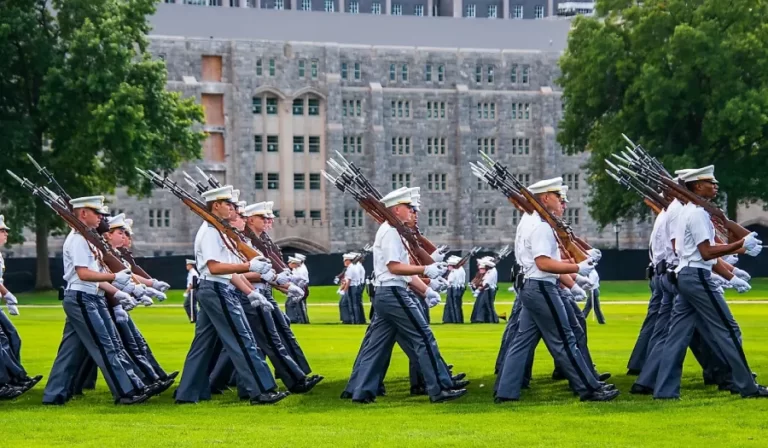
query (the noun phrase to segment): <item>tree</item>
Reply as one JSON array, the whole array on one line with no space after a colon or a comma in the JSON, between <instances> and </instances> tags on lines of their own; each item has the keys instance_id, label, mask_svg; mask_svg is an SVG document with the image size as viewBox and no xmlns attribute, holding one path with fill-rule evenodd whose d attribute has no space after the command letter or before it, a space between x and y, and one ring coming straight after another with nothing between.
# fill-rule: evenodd
<instances>
[{"instance_id":1,"label":"tree","mask_svg":"<svg viewBox=\"0 0 768 448\"><path fill-rule=\"evenodd\" d=\"M568 47L560 61L565 113L557 140L568 152L591 151L587 168L592 189L589 205L592 216L603 226L622 217L636 216L643 208L636 196L623 190L604 173L606 159L626 146L620 134L625 133L664 163L668 170L714 164L722 190L727 193L727 214L735 218L738 203L768 200L768 125L768 2L760 0L646 0L640 3L630 0L597 0L597 18L577 18L568 40Z\"/></svg>"},{"instance_id":2,"label":"tree","mask_svg":"<svg viewBox=\"0 0 768 448\"><path fill-rule=\"evenodd\" d=\"M148 15L155 13L154 0L53 0L52 5L57 14L52 15L44 0L4 0L0 5L0 138L3 146L2 166L33 180L41 180L25 156L29 154L52 171L71 196L112 193L117 186L126 186L131 193L147 194L150 187L136 176L135 167L171 171L183 161L199 157L204 134L194 129L203 119L202 109L194 100L166 90L167 72L163 61L153 60L148 51ZM5 213L13 229L12 242L22 241L21 230L25 226L35 231L37 255L37 288L50 288L47 239L50 234L65 231L63 223L42 203L34 199L3 172L0 176L0 210Z\"/></svg>"}]
</instances>

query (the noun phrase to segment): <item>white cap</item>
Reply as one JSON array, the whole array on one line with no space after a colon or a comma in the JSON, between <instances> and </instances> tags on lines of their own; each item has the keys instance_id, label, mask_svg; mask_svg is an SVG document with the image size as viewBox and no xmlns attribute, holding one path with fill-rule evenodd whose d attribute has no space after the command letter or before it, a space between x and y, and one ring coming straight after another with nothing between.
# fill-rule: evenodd
<instances>
[{"instance_id":1,"label":"white cap","mask_svg":"<svg viewBox=\"0 0 768 448\"><path fill-rule=\"evenodd\" d=\"M393 191L388 194L379 201L384 204L384 206L388 208L401 204L406 204L411 205L413 201L412 199L411 192L409 188L405 188Z\"/></svg>"},{"instance_id":2,"label":"white cap","mask_svg":"<svg viewBox=\"0 0 768 448\"><path fill-rule=\"evenodd\" d=\"M5 219L3 215L0 215L0 230L10 230L10 228L6 226L5 221Z\"/></svg>"},{"instance_id":3,"label":"white cap","mask_svg":"<svg viewBox=\"0 0 768 448\"><path fill-rule=\"evenodd\" d=\"M88 197L82 197L70 200L69 202L73 209L88 208L95 210L97 212L101 213L104 206L105 196L90 196Z\"/></svg>"},{"instance_id":4,"label":"white cap","mask_svg":"<svg viewBox=\"0 0 768 448\"><path fill-rule=\"evenodd\" d=\"M189 264L195 265L196 263L194 259L186 259L185 262L186 265L190 265Z\"/></svg>"},{"instance_id":5,"label":"white cap","mask_svg":"<svg viewBox=\"0 0 768 448\"><path fill-rule=\"evenodd\" d=\"M688 171L688 172L681 175L680 178L685 182L705 181L710 181L714 183L718 183L714 175L714 165L710 165L705 167Z\"/></svg>"},{"instance_id":6,"label":"white cap","mask_svg":"<svg viewBox=\"0 0 768 448\"><path fill-rule=\"evenodd\" d=\"M247 202L245 201L238 201L236 205L237 205L237 213L242 215L247 204Z\"/></svg>"},{"instance_id":7,"label":"white cap","mask_svg":"<svg viewBox=\"0 0 768 448\"><path fill-rule=\"evenodd\" d=\"M235 203L239 202L240 189L233 189L232 192L232 202Z\"/></svg>"},{"instance_id":8,"label":"white cap","mask_svg":"<svg viewBox=\"0 0 768 448\"><path fill-rule=\"evenodd\" d=\"M302 261L304 261L306 260L306 256L302 254L298 253L295 253L293 257Z\"/></svg>"},{"instance_id":9,"label":"white cap","mask_svg":"<svg viewBox=\"0 0 768 448\"><path fill-rule=\"evenodd\" d=\"M134 221L131 219L127 219L127 218L123 221L125 221L125 227L124 225L126 232L133 234L132 226Z\"/></svg>"},{"instance_id":10,"label":"white cap","mask_svg":"<svg viewBox=\"0 0 768 448\"><path fill-rule=\"evenodd\" d=\"M265 204L267 204L268 213L265 217L270 218L274 219L276 217L273 212L274 201L269 201Z\"/></svg>"},{"instance_id":11,"label":"white cap","mask_svg":"<svg viewBox=\"0 0 768 448\"><path fill-rule=\"evenodd\" d=\"M495 267L495 264L492 257L483 257L485 258L478 259L478 266L481 267L491 268Z\"/></svg>"},{"instance_id":12,"label":"white cap","mask_svg":"<svg viewBox=\"0 0 768 448\"><path fill-rule=\"evenodd\" d=\"M415 188L410 188L411 196L411 204L415 211L419 212L420 210L420 187L413 187Z\"/></svg>"},{"instance_id":13,"label":"white cap","mask_svg":"<svg viewBox=\"0 0 768 448\"><path fill-rule=\"evenodd\" d=\"M569 202L567 198L567 192L569 188L568 185L563 185L561 191L561 199L566 203L568 203Z\"/></svg>"},{"instance_id":14,"label":"white cap","mask_svg":"<svg viewBox=\"0 0 768 448\"><path fill-rule=\"evenodd\" d=\"M124 228L126 227L125 218L125 214L122 213L110 218L107 220L109 227L110 231L111 230L118 228Z\"/></svg>"},{"instance_id":15,"label":"white cap","mask_svg":"<svg viewBox=\"0 0 768 448\"><path fill-rule=\"evenodd\" d=\"M359 254L354 252L349 252L351 253L347 253L343 254L343 259L346 260L352 260L358 256L359 256Z\"/></svg>"},{"instance_id":16,"label":"white cap","mask_svg":"<svg viewBox=\"0 0 768 448\"><path fill-rule=\"evenodd\" d=\"M261 202L249 205L244 207L243 216L248 217L255 216L255 215L267 217L271 212L271 207L269 207L270 202Z\"/></svg>"},{"instance_id":17,"label":"white cap","mask_svg":"<svg viewBox=\"0 0 768 448\"><path fill-rule=\"evenodd\" d=\"M294 258L296 257L289 256L288 259L288 263L300 264L301 262L301 260Z\"/></svg>"},{"instance_id":18,"label":"white cap","mask_svg":"<svg viewBox=\"0 0 768 448\"><path fill-rule=\"evenodd\" d=\"M109 207L105 205L105 206L102 207L100 211L99 209L99 213L106 216L110 215Z\"/></svg>"},{"instance_id":19,"label":"white cap","mask_svg":"<svg viewBox=\"0 0 768 448\"><path fill-rule=\"evenodd\" d=\"M207 202L221 201L222 200L232 202L236 202L233 198L233 186L228 185L226 186L209 190L202 194L203 199Z\"/></svg>"},{"instance_id":20,"label":"white cap","mask_svg":"<svg viewBox=\"0 0 768 448\"><path fill-rule=\"evenodd\" d=\"M678 178L683 175L693 170L691 169L679 169L681 170L676 170L674 173L677 177Z\"/></svg>"},{"instance_id":21,"label":"white cap","mask_svg":"<svg viewBox=\"0 0 768 448\"><path fill-rule=\"evenodd\" d=\"M449 256L446 262L449 266L454 266L458 264L461 260L461 258L457 256Z\"/></svg>"},{"instance_id":22,"label":"white cap","mask_svg":"<svg viewBox=\"0 0 768 448\"><path fill-rule=\"evenodd\" d=\"M562 177L555 177L557 178L548 179L537 182L527 187L529 191L533 194L540 194L549 192L562 193L563 181Z\"/></svg>"}]
</instances>

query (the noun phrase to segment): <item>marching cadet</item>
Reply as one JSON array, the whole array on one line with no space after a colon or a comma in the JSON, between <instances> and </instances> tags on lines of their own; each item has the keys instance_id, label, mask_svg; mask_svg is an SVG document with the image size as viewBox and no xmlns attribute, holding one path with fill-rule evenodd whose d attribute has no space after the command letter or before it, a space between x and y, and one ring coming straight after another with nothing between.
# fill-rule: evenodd
<instances>
[{"instance_id":1,"label":"marching cadet","mask_svg":"<svg viewBox=\"0 0 768 448\"><path fill-rule=\"evenodd\" d=\"M547 222L534 212L534 220L519 240L522 244L515 246L515 253L524 270L525 279L517 299L522 302L517 334L507 350L499 378L495 402L515 401L519 399L530 353L534 350L539 339L543 337L551 354L570 382L572 387L579 395L582 401L606 401L614 399L619 393L614 386L602 384L593 376L591 366L587 366L577 344L557 288L557 282L561 274L577 273L585 277L594 268L591 258L577 264L562 262L553 230ZM549 212L557 215L562 209L561 197L562 177L535 183L528 188Z\"/></svg>"},{"instance_id":2,"label":"marching cadet","mask_svg":"<svg viewBox=\"0 0 768 448\"><path fill-rule=\"evenodd\" d=\"M485 257L478 260L478 268L483 277L481 285L474 291L475 301L470 319L471 323L499 323L499 317L495 310L495 300L498 278L498 274L492 257Z\"/></svg>"},{"instance_id":3,"label":"marching cadet","mask_svg":"<svg viewBox=\"0 0 768 448\"><path fill-rule=\"evenodd\" d=\"M462 258L455 256L451 256L446 260L449 272L447 280L449 284L447 295L446 304L444 308L443 321L444 324L451 323L464 323L463 310L463 302L462 300L466 285L466 275L463 267L456 267Z\"/></svg>"},{"instance_id":4,"label":"marching cadet","mask_svg":"<svg viewBox=\"0 0 768 448\"><path fill-rule=\"evenodd\" d=\"M251 404L266 404L275 403L285 398L289 393L277 391L277 386L268 366L259 353L250 330L242 316L244 312L240 301L233 295L234 285L242 281L238 274L250 272L265 274L271 271L271 265L266 259L256 258L242 263L238 262L215 227L207 222L203 222L195 238L195 259L202 278L197 293L200 310L195 327L195 335L185 362L181 383L175 393L176 403L195 403L202 399L210 399L210 390L208 378L208 366L214 354L217 338L222 344L234 364L240 382L247 391ZM218 218L228 220L234 211L232 191L232 185L206 191L203 195L208 211Z\"/></svg>"},{"instance_id":5,"label":"marching cadet","mask_svg":"<svg viewBox=\"0 0 768 448\"><path fill-rule=\"evenodd\" d=\"M407 345L417 358L431 402L442 402L462 397L467 389L455 389L449 372L441 358L436 341L417 304L406 291L409 286L427 297L428 302L439 302L439 294L425 285L417 276L424 275L433 279L442 275L446 269L443 263L436 263L426 266L410 266L408 253L396 229L385 221L377 232L373 250L375 275L380 284L376 291L374 317L357 359L356 368L359 374L357 381L349 380L355 384L352 398L356 403L374 403L386 364L391 354L396 338L400 338L400 343ZM400 221L407 223L415 220L410 189L393 191L380 200Z\"/></svg>"},{"instance_id":6,"label":"marching cadet","mask_svg":"<svg viewBox=\"0 0 768 448\"><path fill-rule=\"evenodd\" d=\"M298 284L305 292L302 301L303 310L306 317L306 323L309 324L307 301L310 294L309 281L310 282L308 270L306 266L306 256L303 254L295 253L293 257L299 261L298 266L294 273L294 280L299 278L302 280L302 284Z\"/></svg>"},{"instance_id":7,"label":"marching cadet","mask_svg":"<svg viewBox=\"0 0 768 448\"><path fill-rule=\"evenodd\" d=\"M291 270L291 278L304 286L300 286L303 292L302 296L287 296L285 304L286 314L292 324L309 324L306 302L308 277L304 278L304 272L300 268L302 264L301 260L292 256L288 256L288 266Z\"/></svg>"},{"instance_id":8,"label":"marching cadet","mask_svg":"<svg viewBox=\"0 0 768 448\"><path fill-rule=\"evenodd\" d=\"M589 290L586 304L583 310L584 317L587 318L592 310L593 308L599 325L605 324L606 323L604 315L601 308L600 301L599 279L599 275L595 269L589 276L588 279L592 287Z\"/></svg>"},{"instance_id":9,"label":"marching cadet","mask_svg":"<svg viewBox=\"0 0 768 448\"><path fill-rule=\"evenodd\" d=\"M742 346L740 329L731 313L722 293L712 278L712 269L727 280L738 279L718 258L726 255L737 254L758 255L762 249L762 243L753 232L741 240L728 244L716 244L714 227L708 212L691 202L685 205L679 216L675 232L675 248L679 256L679 264L675 270L679 295L674 303L668 331L654 389L654 399L679 399L683 360L697 321L702 325L701 330L703 334L709 334L731 369L733 392L740 393L742 397L768 397L768 389L757 384L749 367ZM714 174L714 166L688 171L680 176L688 189L707 200L711 200L718 194L718 184ZM737 281L733 285L744 292L749 288Z\"/></svg>"},{"instance_id":10,"label":"marching cadet","mask_svg":"<svg viewBox=\"0 0 768 448\"><path fill-rule=\"evenodd\" d=\"M343 254L343 263L345 267L344 276L341 284L338 290L338 294L340 295L339 307L340 319L343 324L352 324L353 322L354 313L352 307L352 298L349 290L350 286L350 276L354 275L352 265L352 261L358 254L351 252Z\"/></svg>"},{"instance_id":11,"label":"marching cadet","mask_svg":"<svg viewBox=\"0 0 768 448\"><path fill-rule=\"evenodd\" d=\"M94 360L103 374L117 404L129 405L144 402L149 398L143 388L134 384L120 359L119 349L114 345L111 333L115 332L112 320L101 317L108 314L104 293L113 294L120 301L131 298L110 283L123 287L131 282L131 274L129 270L112 273L102 272L100 254L97 249L91 246L83 235L73 230L67 237L63 246L64 276L67 286L64 294L63 307L67 318L64 326L63 337L43 395L43 404L62 405L71 398L70 385L88 356ZM91 196L71 200L70 204L78 220L91 229L97 229L102 218L99 212L103 207L104 196ZM127 320L127 314L119 303L112 310L118 320Z\"/></svg>"},{"instance_id":12,"label":"marching cadet","mask_svg":"<svg viewBox=\"0 0 768 448\"><path fill-rule=\"evenodd\" d=\"M191 324L195 322L199 308L194 297L194 290L199 278L199 274L195 267L196 264L194 259L186 259L186 265L187 273L186 289L183 295L184 299L183 306Z\"/></svg>"},{"instance_id":13,"label":"marching cadet","mask_svg":"<svg viewBox=\"0 0 768 448\"><path fill-rule=\"evenodd\" d=\"M365 286L365 277L366 273L362 261L363 257L359 254L356 258L356 262L353 262L351 268L353 268L354 276L350 281L350 285L353 289L352 297L353 323L356 324L367 324L363 302L363 294Z\"/></svg>"}]
</instances>

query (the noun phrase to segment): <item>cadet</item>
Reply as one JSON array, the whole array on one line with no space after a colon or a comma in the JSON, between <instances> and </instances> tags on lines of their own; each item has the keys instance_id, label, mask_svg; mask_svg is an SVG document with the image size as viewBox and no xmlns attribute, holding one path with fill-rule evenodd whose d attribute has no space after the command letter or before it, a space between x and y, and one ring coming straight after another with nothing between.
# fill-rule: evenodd
<instances>
[{"instance_id":1,"label":"cadet","mask_svg":"<svg viewBox=\"0 0 768 448\"><path fill-rule=\"evenodd\" d=\"M186 289L183 295L184 299L183 306L191 324L194 323L196 319L199 307L194 297L195 292L194 290L199 279L199 274L195 267L196 264L194 259L186 259L186 265L187 273Z\"/></svg>"},{"instance_id":2,"label":"cadet","mask_svg":"<svg viewBox=\"0 0 768 448\"><path fill-rule=\"evenodd\" d=\"M495 300L498 278L498 274L492 257L485 257L478 260L478 269L483 276L481 286L474 291L475 301L470 319L471 323L499 323L499 317L495 310Z\"/></svg>"},{"instance_id":3,"label":"cadet","mask_svg":"<svg viewBox=\"0 0 768 448\"><path fill-rule=\"evenodd\" d=\"M456 267L461 258L456 256L451 256L446 260L449 272L447 280L449 284L447 293L446 304L444 308L443 323L464 323L462 298L466 287L466 275L463 267Z\"/></svg>"},{"instance_id":4,"label":"cadet","mask_svg":"<svg viewBox=\"0 0 768 448\"><path fill-rule=\"evenodd\" d=\"M350 286L350 277L354 275L352 265L352 261L358 254L351 252L343 254L343 263L345 267L343 279L337 292L340 296L339 305L340 321L344 324L353 324L352 298L349 290Z\"/></svg>"},{"instance_id":5,"label":"cadet","mask_svg":"<svg viewBox=\"0 0 768 448\"><path fill-rule=\"evenodd\" d=\"M295 295L287 296L285 304L286 314L292 324L310 324L305 301L308 290L298 285L302 290L301 295L293 296ZM308 276L305 280L303 271L300 268L301 264L301 260L290 255L288 258L288 266L291 270L289 274L293 281L306 286L308 282Z\"/></svg>"}]
</instances>

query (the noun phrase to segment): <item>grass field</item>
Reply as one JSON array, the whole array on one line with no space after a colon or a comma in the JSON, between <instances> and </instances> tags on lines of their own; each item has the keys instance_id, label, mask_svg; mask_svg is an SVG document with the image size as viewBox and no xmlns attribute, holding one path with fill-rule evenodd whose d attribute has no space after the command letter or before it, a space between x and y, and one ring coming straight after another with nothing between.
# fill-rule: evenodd
<instances>
[{"instance_id":1,"label":"grass field","mask_svg":"<svg viewBox=\"0 0 768 448\"><path fill-rule=\"evenodd\" d=\"M626 363L645 313L644 304L606 304L604 310L609 324L600 326L589 318L590 347L600 370L612 372L622 395L612 403L580 403L569 391L565 382L551 382L552 361L541 344L537 356L532 387L518 403L496 405L492 403L493 365L504 325L432 325L444 357L472 381L469 395L460 401L431 406L426 397L409 397L406 358L397 348L387 380L388 397L380 397L375 404L363 406L339 399L366 327L337 325L338 309L331 305L338 300L333 287L313 288L309 311L313 324L293 328L315 371L327 379L308 395L292 396L272 407L254 407L238 400L234 392L194 406L175 406L169 392L136 407L115 407L101 378L96 390L61 407L45 407L40 404L45 381L17 400L0 403L3 420L2 446L42 447L61 446L95 447L116 446L265 446L288 447L313 446L535 446L767 446L766 415L768 400L744 400L702 385L700 371L692 356L687 357L683 380L683 399L678 402L659 402L627 393L633 378L625 376ZM23 338L22 360L31 374L48 374L60 340L64 317L53 294L19 294L20 303L27 304L13 320ZM164 305L138 309L132 313L165 369L180 371L194 331L179 305L182 293L174 291ZM745 348L751 367L768 384L768 305L756 303L732 304L732 309L743 330ZM642 282L603 283L601 292L604 302L647 301L647 286ZM753 292L728 299L768 301L768 280L755 280ZM497 302L512 302L503 284ZM432 310L433 321L440 322L442 306ZM498 312L508 312L512 306L499 304Z\"/></svg>"}]
</instances>

